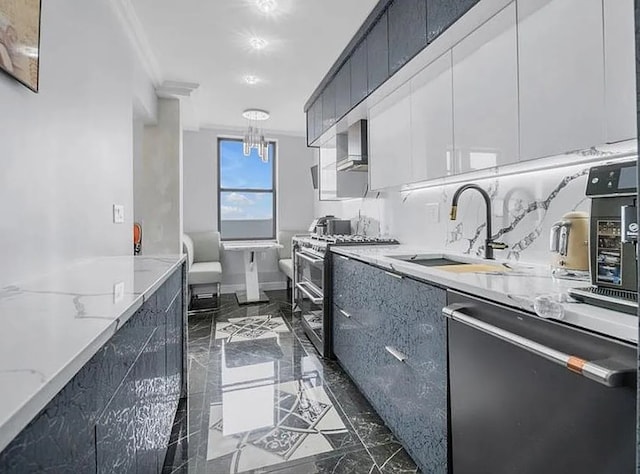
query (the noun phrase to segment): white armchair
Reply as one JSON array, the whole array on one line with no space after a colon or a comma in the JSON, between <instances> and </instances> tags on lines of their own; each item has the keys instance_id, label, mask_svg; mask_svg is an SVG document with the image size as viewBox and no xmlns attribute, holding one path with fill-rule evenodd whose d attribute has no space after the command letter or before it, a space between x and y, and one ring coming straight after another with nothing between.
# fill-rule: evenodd
<instances>
[{"instance_id":1,"label":"white armchair","mask_svg":"<svg viewBox=\"0 0 640 474\"><path fill-rule=\"evenodd\" d=\"M292 240L293 236L305 233L302 231L289 231L283 230L278 232L278 243L283 246L279 251L279 262L278 260L279 269L287 276L287 288L289 289L293 279L293 269L292 246Z\"/></svg>"},{"instance_id":2,"label":"white armchair","mask_svg":"<svg viewBox=\"0 0 640 474\"><path fill-rule=\"evenodd\" d=\"M188 233L183 234L183 247L188 259L188 283L190 291L195 286L209 286L216 285L217 294L218 300L221 294L222 268L220 261L220 236L219 232L211 231L205 232ZM193 292L196 298L198 293Z\"/></svg>"}]
</instances>

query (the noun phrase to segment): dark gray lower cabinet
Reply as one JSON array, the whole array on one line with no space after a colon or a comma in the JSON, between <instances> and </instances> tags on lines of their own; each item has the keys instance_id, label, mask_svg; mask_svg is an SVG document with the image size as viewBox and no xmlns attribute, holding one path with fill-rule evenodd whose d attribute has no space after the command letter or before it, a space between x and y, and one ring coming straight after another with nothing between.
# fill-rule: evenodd
<instances>
[{"instance_id":1,"label":"dark gray lower cabinet","mask_svg":"<svg viewBox=\"0 0 640 474\"><path fill-rule=\"evenodd\" d=\"M447 435L447 380L446 325L441 312L446 303L446 290L393 274L367 264L333 255L333 351L338 360L425 473L447 473L448 454Z\"/></svg>"},{"instance_id":2,"label":"dark gray lower cabinet","mask_svg":"<svg viewBox=\"0 0 640 474\"><path fill-rule=\"evenodd\" d=\"M113 336L34 419L0 454L0 473L31 473L48 472L78 474L91 473L157 473L161 471L178 402L181 396L183 369L183 267L173 274Z\"/></svg>"}]
</instances>

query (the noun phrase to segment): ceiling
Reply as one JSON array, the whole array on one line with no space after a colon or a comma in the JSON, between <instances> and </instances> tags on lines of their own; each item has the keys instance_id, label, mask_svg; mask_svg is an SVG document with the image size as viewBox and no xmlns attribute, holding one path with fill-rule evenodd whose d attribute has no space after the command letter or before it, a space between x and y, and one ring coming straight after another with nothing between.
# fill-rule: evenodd
<instances>
[{"instance_id":1,"label":"ceiling","mask_svg":"<svg viewBox=\"0 0 640 474\"><path fill-rule=\"evenodd\" d=\"M277 6L273 12L266 14L259 10L255 0L130 0L157 62L163 80L189 82L201 84L192 97L201 128L225 127L230 128L246 127L247 123L241 114L246 108L258 108L268 110L272 116L264 125L265 130L304 135L306 129L303 105L373 8L378 0L276 0ZM262 50L253 50L248 42L252 36L268 40L268 45ZM247 85L243 79L245 75L254 75L261 81L254 85Z\"/></svg>"}]
</instances>

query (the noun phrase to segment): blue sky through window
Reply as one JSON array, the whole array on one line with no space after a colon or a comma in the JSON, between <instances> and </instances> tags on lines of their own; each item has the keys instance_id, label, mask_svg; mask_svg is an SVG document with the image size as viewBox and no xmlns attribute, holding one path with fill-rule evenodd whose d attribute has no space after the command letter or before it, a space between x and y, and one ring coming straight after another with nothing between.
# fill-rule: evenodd
<instances>
[{"instance_id":1,"label":"blue sky through window","mask_svg":"<svg viewBox=\"0 0 640 474\"><path fill-rule=\"evenodd\" d=\"M237 189L262 189L269 190L273 189L273 143L269 144L268 149L268 155L269 159L267 163L262 162L259 157L256 149L252 149L249 156L243 155L243 145L241 141L229 140L220 140L220 185L222 189L228 188Z\"/></svg>"},{"instance_id":2,"label":"blue sky through window","mask_svg":"<svg viewBox=\"0 0 640 474\"><path fill-rule=\"evenodd\" d=\"M251 193L229 192L221 192L220 216L222 220L265 220L273 218L273 193L269 192L255 192Z\"/></svg>"}]
</instances>

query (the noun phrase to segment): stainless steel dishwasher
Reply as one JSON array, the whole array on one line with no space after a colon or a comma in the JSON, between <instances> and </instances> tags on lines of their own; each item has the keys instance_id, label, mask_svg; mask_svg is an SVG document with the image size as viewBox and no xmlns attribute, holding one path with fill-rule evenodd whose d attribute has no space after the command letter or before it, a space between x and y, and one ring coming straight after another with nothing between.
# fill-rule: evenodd
<instances>
[{"instance_id":1,"label":"stainless steel dishwasher","mask_svg":"<svg viewBox=\"0 0 640 474\"><path fill-rule=\"evenodd\" d=\"M531 315L454 292L448 292L448 306L442 311L448 319L448 340L450 403L450 432L452 468L453 474L616 474L635 473L636 431L636 347L535 317Z\"/></svg>"}]
</instances>

